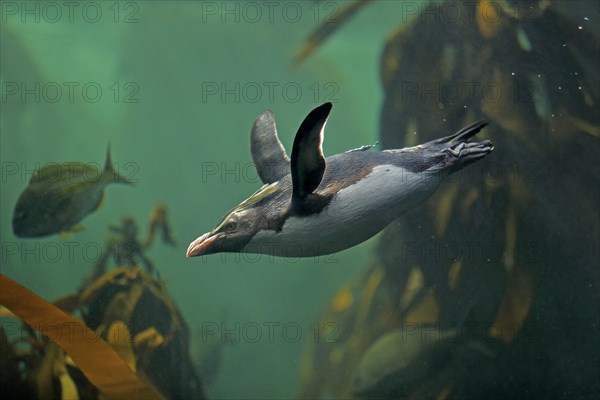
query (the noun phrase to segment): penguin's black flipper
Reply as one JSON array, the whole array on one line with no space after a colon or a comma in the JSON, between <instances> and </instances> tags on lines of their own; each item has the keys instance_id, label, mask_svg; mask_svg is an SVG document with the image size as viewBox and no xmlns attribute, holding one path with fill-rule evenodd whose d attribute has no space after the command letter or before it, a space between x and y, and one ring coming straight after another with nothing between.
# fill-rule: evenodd
<instances>
[{"instance_id":1,"label":"penguin's black flipper","mask_svg":"<svg viewBox=\"0 0 600 400\"><path fill-rule=\"evenodd\" d=\"M275 182L290 173L290 161L277 135L277 130L273 113L269 109L257 117L251 129L251 154L258 174L262 182L266 184Z\"/></svg>"},{"instance_id":2,"label":"penguin's black flipper","mask_svg":"<svg viewBox=\"0 0 600 400\"><path fill-rule=\"evenodd\" d=\"M304 120L301 125L295 137L292 151L291 162L291 171L293 187L293 202L303 201L305 197L314 191L320 183L324 173L326 165L325 158L322 151L322 147L324 128L333 105L328 102L312 110Z\"/></svg>"}]
</instances>

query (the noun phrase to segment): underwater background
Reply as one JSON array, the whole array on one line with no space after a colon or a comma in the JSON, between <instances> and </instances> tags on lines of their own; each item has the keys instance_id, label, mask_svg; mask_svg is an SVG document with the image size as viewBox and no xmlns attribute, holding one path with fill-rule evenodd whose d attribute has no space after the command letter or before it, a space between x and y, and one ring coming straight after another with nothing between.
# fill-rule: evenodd
<instances>
[{"instance_id":1,"label":"underwater background","mask_svg":"<svg viewBox=\"0 0 600 400\"><path fill-rule=\"evenodd\" d=\"M358 328L341 315L368 294L365 281L375 266L382 266L389 293L408 293L414 279L435 292L437 309L421 308L415 324L497 320L499 303L517 302L511 318L514 336L495 338L514 357L497 362L503 371L491 369L481 381L512 380L519 384L498 389L499 396L570 398L591 398L599 394L599 231L598 39L600 15L598 2L549 2L551 11L571 22L591 37L568 37L569 26L521 16L503 25L494 13L484 22L477 14L487 4L490 13L524 10L547 2L445 2L458 10L474 7L473 18L455 16L455 9L431 8L431 22L446 28L413 34L407 30L425 27L421 14L431 2L364 1L202 2L183 1L79 2L72 9L61 2L2 2L0 49L2 182L0 220L2 273L50 301L78 291L102 257L110 226L119 225L124 216L132 217L144 237L156 203L164 203L175 247L158 241L146 253L189 329L190 356L197 367L208 399L346 398L357 361L380 334L400 326L413 306L404 294L401 311L386 300L372 306L375 314L397 316L382 325L365 318L362 338L352 362L336 367L332 360L354 345L347 340ZM380 149L414 145L454 132L473 120L490 119L492 128L486 134L497 146L486 165L470 168L472 178L445 183L444 190L384 232L351 249L328 256L302 259L226 254L185 259L187 244L217 224L225 213L263 185L253 169L249 146L250 127L257 115L270 108L276 117L279 137L289 153L297 127L310 110L328 100L334 104L322 148L326 156L378 142ZM102 168L109 143L115 169L136 185L108 185L101 207L82 221L83 231L40 238L17 238L10 227L14 208L35 170L48 163L83 162ZM420 262L408 258L403 245L449 235L447 241L459 244L470 232L492 242L520 236L537 250L524 268L528 278L510 276L516 264L501 249L494 274L463 267L463 286L450 282L444 292L434 266L445 279L462 268L455 261L437 260L411 278ZM539 50L548 58L521 57L512 52L515 47L530 55L539 43L564 42L581 45L573 58L583 89L555 88L556 78L571 66L559 51ZM547 70L548 81L535 86L535 99L526 103L507 90L506 76L531 75L535 59ZM411 236L422 229L417 217L430 218L431 227L449 226L453 231ZM456 96L439 88L443 80L476 89ZM217 358L202 368L199 355L210 344L219 347ZM491 82L505 90L501 100L489 91L483 105L478 90ZM439 398L454 398L450 378L440 385ZM507 68L487 79L478 73L503 62ZM310 387L316 379L307 369L329 381L328 390ZM488 188L470 196L471 214L459 206L477 186ZM496 394L475 389L454 395L459 398ZM308 353L327 355L329 362L306 361ZM479 33L485 43L462 51ZM444 314L443 306L457 299L458 309ZM398 397L378 388L372 396ZM13 319L3 316L3 330L13 326ZM539 121L564 118L560 124L543 124ZM505 186L501 176L509 171L512 179ZM553 172L568 164L564 176ZM433 107L422 98L436 97ZM152 309L143 317L152 324ZM429 79L429 90L417 83ZM464 376L453 381L470 385ZM520 292L514 297L504 297L511 290ZM487 302L485 310L470 308ZM506 286L513 278L522 284ZM509 350L518 341L520 351ZM513 339L524 331L525 339Z\"/></svg>"}]
</instances>

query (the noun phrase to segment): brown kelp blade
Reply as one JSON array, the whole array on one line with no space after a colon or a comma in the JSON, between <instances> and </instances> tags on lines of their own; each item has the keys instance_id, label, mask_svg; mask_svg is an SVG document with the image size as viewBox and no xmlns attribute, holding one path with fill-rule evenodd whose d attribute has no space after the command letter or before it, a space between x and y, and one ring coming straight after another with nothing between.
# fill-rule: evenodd
<instances>
[{"instance_id":1,"label":"brown kelp blade","mask_svg":"<svg viewBox=\"0 0 600 400\"><path fill-rule=\"evenodd\" d=\"M55 342L69 355L92 384L111 399L165 399L155 389L135 374L111 346L93 332L81 321L70 316L24 287L0 273L0 303L28 324L44 333L47 329L49 338Z\"/></svg>"},{"instance_id":2,"label":"brown kelp blade","mask_svg":"<svg viewBox=\"0 0 600 400\"><path fill-rule=\"evenodd\" d=\"M294 67L299 65L307 58L327 39L341 27L344 23L348 21L364 6L372 0L357 0L345 6L337 13L334 13L329 20L326 19L307 39L294 57L293 64Z\"/></svg>"}]
</instances>

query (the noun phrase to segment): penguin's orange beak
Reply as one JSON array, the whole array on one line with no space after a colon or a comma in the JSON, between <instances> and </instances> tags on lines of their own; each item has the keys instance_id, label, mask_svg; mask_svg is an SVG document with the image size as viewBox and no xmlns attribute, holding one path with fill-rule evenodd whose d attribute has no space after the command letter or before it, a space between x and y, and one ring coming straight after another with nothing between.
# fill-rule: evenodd
<instances>
[{"instance_id":1,"label":"penguin's orange beak","mask_svg":"<svg viewBox=\"0 0 600 400\"><path fill-rule=\"evenodd\" d=\"M218 251L214 245L214 242L222 237L223 235L222 233L212 234L209 232L199 237L189 244L186 254L187 257L194 257L214 253Z\"/></svg>"}]
</instances>

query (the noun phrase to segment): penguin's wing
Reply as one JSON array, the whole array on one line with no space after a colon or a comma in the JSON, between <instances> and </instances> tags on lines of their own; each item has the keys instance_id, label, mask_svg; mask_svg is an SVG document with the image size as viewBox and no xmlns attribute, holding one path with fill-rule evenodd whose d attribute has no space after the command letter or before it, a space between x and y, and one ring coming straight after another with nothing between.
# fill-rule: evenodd
<instances>
[{"instance_id":1,"label":"penguin's wing","mask_svg":"<svg viewBox=\"0 0 600 400\"><path fill-rule=\"evenodd\" d=\"M291 171L293 187L293 200L296 201L302 200L317 188L320 183L324 173L326 165L325 158L322 151L322 145L325 126L329 115L332 108L332 104L328 102L312 110L303 121L295 137L292 151L291 164Z\"/></svg>"},{"instance_id":2,"label":"penguin's wing","mask_svg":"<svg viewBox=\"0 0 600 400\"><path fill-rule=\"evenodd\" d=\"M273 113L269 110L259 115L256 119L251 130L251 154L258 174L263 183L268 184L275 182L290 173L290 161L277 135L277 130Z\"/></svg>"}]
</instances>

